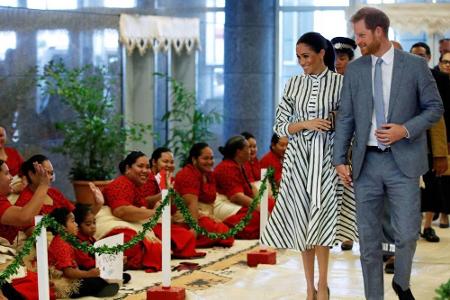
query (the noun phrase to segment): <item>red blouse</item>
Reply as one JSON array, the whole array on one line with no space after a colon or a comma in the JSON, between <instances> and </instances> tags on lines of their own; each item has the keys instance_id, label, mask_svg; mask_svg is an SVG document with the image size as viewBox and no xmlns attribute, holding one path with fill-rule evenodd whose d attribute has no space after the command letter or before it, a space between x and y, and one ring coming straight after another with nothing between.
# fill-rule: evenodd
<instances>
[{"instance_id":1,"label":"red blouse","mask_svg":"<svg viewBox=\"0 0 450 300\"><path fill-rule=\"evenodd\" d=\"M0 220L7 209L12 206L7 198L3 196L0 196Z\"/></svg>"},{"instance_id":2,"label":"red blouse","mask_svg":"<svg viewBox=\"0 0 450 300\"><path fill-rule=\"evenodd\" d=\"M224 159L221 163L218 164L214 171L214 175L215 177L217 190L220 194L224 194L229 198L237 193L243 192L247 197L253 197L253 194L250 183L249 178L246 173L245 168L241 167L238 163L233 160L228 159Z\"/></svg>"},{"instance_id":3,"label":"red blouse","mask_svg":"<svg viewBox=\"0 0 450 300\"><path fill-rule=\"evenodd\" d=\"M262 168L266 168L273 167L275 172L274 173L274 177L275 181L279 184L281 180L282 174L282 160L271 151L268 152L268 153L264 155L260 161L260 167Z\"/></svg>"},{"instance_id":4,"label":"red blouse","mask_svg":"<svg viewBox=\"0 0 450 300\"><path fill-rule=\"evenodd\" d=\"M2 237L6 239L12 244L14 240L17 235L19 229L17 227L9 225L0 224L0 237ZM3 196L0 196L0 220L7 209L12 206L7 198Z\"/></svg>"},{"instance_id":5,"label":"red blouse","mask_svg":"<svg viewBox=\"0 0 450 300\"><path fill-rule=\"evenodd\" d=\"M60 235L56 235L52 240L49 246L48 251L48 263L53 266L58 270L63 270L69 267L74 268L78 268L75 257L75 249L68 243L61 238Z\"/></svg>"},{"instance_id":6,"label":"red blouse","mask_svg":"<svg viewBox=\"0 0 450 300\"><path fill-rule=\"evenodd\" d=\"M21 165L22 165L23 161L23 159L17 150L13 148L7 147L5 147L5 151L7 156L6 164L7 164L11 175L14 176L19 174Z\"/></svg>"},{"instance_id":7,"label":"red blouse","mask_svg":"<svg viewBox=\"0 0 450 300\"><path fill-rule=\"evenodd\" d=\"M47 192L47 195L53 200L53 204L51 205L44 204L41 209L39 213L41 215L45 215L49 214L56 208L66 207L69 211L73 211L75 208L74 204L63 195L60 191L55 188L50 187ZM34 194L28 185L21 193L17 200L15 205L23 207L30 201ZM28 226L24 226L25 229L30 227L34 225L34 221L33 224L29 224Z\"/></svg>"},{"instance_id":8,"label":"red blouse","mask_svg":"<svg viewBox=\"0 0 450 300\"><path fill-rule=\"evenodd\" d=\"M132 181L125 176L121 175L115 179L110 183L103 189L103 194L105 198L105 203L113 210L119 207L132 205L138 207L147 207L147 203L143 197L139 187L135 185Z\"/></svg>"},{"instance_id":9,"label":"red blouse","mask_svg":"<svg viewBox=\"0 0 450 300\"><path fill-rule=\"evenodd\" d=\"M254 161L249 161L244 164L244 167L246 171L246 173L247 175L248 173L250 182L252 182L259 181L261 178L261 168L259 160L256 157Z\"/></svg>"},{"instance_id":10,"label":"red blouse","mask_svg":"<svg viewBox=\"0 0 450 300\"><path fill-rule=\"evenodd\" d=\"M205 173L206 179L206 183L203 178L203 174L196 168L192 164L188 164L182 169L178 172L175 178L175 183L174 187L177 192L182 196L186 194L192 194L197 196L199 201L208 204L214 203L216 196L216 186L214 177L212 172Z\"/></svg>"},{"instance_id":11,"label":"red blouse","mask_svg":"<svg viewBox=\"0 0 450 300\"><path fill-rule=\"evenodd\" d=\"M85 270L89 270L93 268L95 268L95 259L94 255L75 248L74 250L76 263L81 269ZM96 241L94 237L90 237L83 234L79 232L77 236L77 237L81 242L85 242L89 245L93 245Z\"/></svg>"},{"instance_id":12,"label":"red blouse","mask_svg":"<svg viewBox=\"0 0 450 300\"><path fill-rule=\"evenodd\" d=\"M141 194L141 196L145 198L146 197L155 195L161 192L159 185L154 175L151 173L149 176L148 180L143 185L139 187L139 190Z\"/></svg>"}]
</instances>

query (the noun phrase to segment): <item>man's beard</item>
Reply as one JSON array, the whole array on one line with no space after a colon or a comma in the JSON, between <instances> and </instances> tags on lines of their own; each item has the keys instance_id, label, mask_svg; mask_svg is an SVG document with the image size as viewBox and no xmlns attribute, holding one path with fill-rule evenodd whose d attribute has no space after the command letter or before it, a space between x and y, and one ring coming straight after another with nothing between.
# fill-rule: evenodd
<instances>
[{"instance_id":1,"label":"man's beard","mask_svg":"<svg viewBox=\"0 0 450 300\"><path fill-rule=\"evenodd\" d=\"M374 54L379 50L381 46L381 42L378 39L374 38L375 39L371 42L373 43L368 44L363 48L361 48L361 51L362 55L370 55Z\"/></svg>"}]
</instances>

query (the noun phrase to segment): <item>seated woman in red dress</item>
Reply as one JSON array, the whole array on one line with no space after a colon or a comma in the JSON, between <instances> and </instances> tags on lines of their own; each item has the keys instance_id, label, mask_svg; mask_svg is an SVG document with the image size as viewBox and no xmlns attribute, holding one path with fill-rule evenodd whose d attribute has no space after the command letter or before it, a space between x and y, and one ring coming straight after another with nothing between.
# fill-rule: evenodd
<instances>
[{"instance_id":1,"label":"seated woman in red dress","mask_svg":"<svg viewBox=\"0 0 450 300\"><path fill-rule=\"evenodd\" d=\"M279 138L277 134L273 134L271 141L270 151L261 158L260 163L261 168L267 168L271 167L274 168L274 178L278 186L279 186L281 180L282 172L282 167L284 155L288 145L288 137L280 137Z\"/></svg>"},{"instance_id":2,"label":"seated woman in red dress","mask_svg":"<svg viewBox=\"0 0 450 300\"><path fill-rule=\"evenodd\" d=\"M22 191L26 184L26 183L23 179L19 174L21 165L23 162L23 158L16 149L9 147L4 146L7 142L7 136L5 128L0 126L0 159L6 162L9 167L11 176L13 176L12 191L8 197L14 200L17 200L18 194Z\"/></svg>"},{"instance_id":3,"label":"seated woman in red dress","mask_svg":"<svg viewBox=\"0 0 450 300\"><path fill-rule=\"evenodd\" d=\"M246 139L242 136L234 136L228 140L224 147L219 147L219 151L223 154L223 158L222 162L218 164L214 171L217 189L218 193L225 195L238 209L230 210L224 215L220 215L216 213L217 209L215 207L215 213L227 226L232 227L236 225L246 214L250 205L258 191L252 187L249 178L243 165L249 160L250 153L249 150L249 145ZM259 238L259 227L260 221L259 204L248 224L241 232L236 235L236 238L245 239L255 239ZM272 211L275 204L273 199L269 197L269 211Z\"/></svg>"},{"instance_id":4,"label":"seated woman in red dress","mask_svg":"<svg viewBox=\"0 0 450 300\"><path fill-rule=\"evenodd\" d=\"M166 186L168 187L172 187L174 179L172 175L174 171L175 167L173 155L169 148L159 147L153 152L149 162L151 166L152 170L148 180L141 189L142 194L151 206L156 201L161 201L161 192L159 186L161 180L165 180ZM194 232L179 224L173 223L171 225L171 236L173 256L179 258L189 258L202 257L207 254L203 252L197 252L195 249L196 245L196 241ZM153 230L158 238L162 238L162 224L158 223ZM173 203L171 207L172 214L176 213L176 207Z\"/></svg>"},{"instance_id":5,"label":"seated woman in red dress","mask_svg":"<svg viewBox=\"0 0 450 300\"><path fill-rule=\"evenodd\" d=\"M36 182L40 182L32 198L27 204L21 207L11 205L6 197L11 191L12 176L9 172L9 169L5 161L0 160L0 224L7 226L23 226L32 223L35 217L40 211L44 201L44 197L46 194L50 184L50 178L41 164L34 164ZM13 280L12 284L6 283L1 286L0 294L0 298L5 297L8 299L37 299L37 278L34 272L28 272L27 276L23 278Z\"/></svg>"},{"instance_id":6,"label":"seated woman in red dress","mask_svg":"<svg viewBox=\"0 0 450 300\"><path fill-rule=\"evenodd\" d=\"M192 146L185 166L177 174L175 180L174 188L184 199L191 215L197 220L199 225L204 228L209 232L218 233L226 233L229 229L227 226L215 218L213 212L216 195L216 188L214 176L212 172L214 163L213 150L205 143L197 143ZM199 234L197 237L197 247L211 247L216 245L228 247L232 246L235 238L231 237L226 239L211 239ZM178 222L184 222L184 218L178 212L179 218Z\"/></svg>"},{"instance_id":7,"label":"seated woman in red dress","mask_svg":"<svg viewBox=\"0 0 450 300\"><path fill-rule=\"evenodd\" d=\"M23 159L19 153L16 149L10 147L6 147L5 145L7 141L6 129L0 126L0 159L4 161L5 161L8 166L10 171L9 171L12 176L15 176L19 174L20 167L23 162Z\"/></svg>"},{"instance_id":8,"label":"seated woman in red dress","mask_svg":"<svg viewBox=\"0 0 450 300\"><path fill-rule=\"evenodd\" d=\"M54 182L55 174L51 161L46 156L39 154L33 156L23 163L21 169L22 174L26 176L28 184L22 192L17 200L16 205L23 206L27 204L32 198L40 182L36 180L36 176L33 165L35 163L41 164ZM44 204L38 214L46 215L52 212L54 208L66 207L69 211L73 211L75 207L73 203L68 199L56 188L50 187L45 195ZM96 201L92 208L93 213L96 214L100 209L103 204L103 199L96 197ZM33 225L31 222L25 229L28 234ZM94 193L96 192L96 188L92 185L90 186Z\"/></svg>"},{"instance_id":9,"label":"seated woman in red dress","mask_svg":"<svg viewBox=\"0 0 450 300\"><path fill-rule=\"evenodd\" d=\"M251 133L247 132L242 132L241 135L246 139L249 144L250 157L249 161L244 164L245 169L248 175L249 175L249 179L252 183L261 179L261 168L260 163L257 157L257 151L258 151L256 139Z\"/></svg>"}]
</instances>

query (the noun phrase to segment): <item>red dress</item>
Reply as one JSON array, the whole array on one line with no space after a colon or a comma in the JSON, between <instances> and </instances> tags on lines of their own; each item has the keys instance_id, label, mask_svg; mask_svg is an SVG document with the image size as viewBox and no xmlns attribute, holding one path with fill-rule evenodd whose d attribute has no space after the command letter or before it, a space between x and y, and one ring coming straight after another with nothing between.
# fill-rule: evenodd
<instances>
[{"instance_id":1,"label":"red dress","mask_svg":"<svg viewBox=\"0 0 450 300\"><path fill-rule=\"evenodd\" d=\"M18 175L20 172L20 168L23 162L23 158L21 156L18 151L13 148L7 147L5 147L5 151L7 156L6 164L8 165L9 171L12 176Z\"/></svg>"},{"instance_id":2,"label":"red dress","mask_svg":"<svg viewBox=\"0 0 450 300\"><path fill-rule=\"evenodd\" d=\"M279 186L281 180L282 174L282 160L272 151L270 151L264 155L260 161L260 164L261 168L267 168L271 167L274 168L274 178L278 186Z\"/></svg>"},{"instance_id":3,"label":"red dress","mask_svg":"<svg viewBox=\"0 0 450 300\"><path fill-rule=\"evenodd\" d=\"M80 269L85 270L89 270L93 268L95 268L95 257L93 254L87 253L83 251L78 249L74 249L75 253L75 258L76 262ZM90 237L85 235L80 232L79 231L77 237L81 242L85 242L89 245L93 245L96 241L95 237Z\"/></svg>"},{"instance_id":4,"label":"red dress","mask_svg":"<svg viewBox=\"0 0 450 300\"><path fill-rule=\"evenodd\" d=\"M183 226L177 224L171 223L171 240L172 244L171 249L174 257L181 258L189 258L203 256L206 254L199 252L195 251L196 243L196 239L194 234ZM141 198L143 198L154 195L160 193L160 189L156 179L151 173L147 182L147 183L140 187ZM153 229L156 236L160 239L162 239L162 224L158 223ZM171 209L173 214L176 210L176 206L172 204Z\"/></svg>"},{"instance_id":5,"label":"red dress","mask_svg":"<svg viewBox=\"0 0 450 300\"><path fill-rule=\"evenodd\" d=\"M214 171L217 189L220 194L226 195L229 199L237 193L243 193L247 196L253 198L253 194L250 182L249 177L246 173L245 168L241 167L238 163L233 160L225 159L220 163L218 164ZM252 214L250 221L246 227L236 235L236 238L243 239L259 239L260 221L260 212L255 210ZM235 227L246 214L248 210L248 207L242 207L236 214L229 217L224 220L223 223L230 227ZM271 213L275 203L273 199L269 198L268 206Z\"/></svg>"},{"instance_id":6,"label":"red dress","mask_svg":"<svg viewBox=\"0 0 450 300\"><path fill-rule=\"evenodd\" d=\"M48 264L55 267L56 269L61 271L67 268L78 268L75 255L75 250L72 245L62 239L60 235L56 235L52 240L48 248Z\"/></svg>"},{"instance_id":7,"label":"red dress","mask_svg":"<svg viewBox=\"0 0 450 300\"><path fill-rule=\"evenodd\" d=\"M138 187L125 176L121 175L115 179L104 188L103 192L105 199L105 204L111 207L111 211L119 207L132 205L138 207L147 206L144 198L142 197ZM143 240L135 245L135 246L124 251L124 254L127 258L127 267L131 269L142 269L144 268L155 271L160 271L162 266L162 248L160 242L153 242L147 239L143 239ZM129 228L114 228L105 236L112 236L120 233L124 233L124 242L128 242L130 240L136 235L136 231Z\"/></svg>"},{"instance_id":8,"label":"red dress","mask_svg":"<svg viewBox=\"0 0 450 300\"><path fill-rule=\"evenodd\" d=\"M261 168L259 160L256 157L255 160L246 162L244 165L245 170L249 177L250 182L252 182L259 181L261 178Z\"/></svg>"},{"instance_id":9,"label":"red dress","mask_svg":"<svg viewBox=\"0 0 450 300\"><path fill-rule=\"evenodd\" d=\"M75 208L71 201L64 197L64 196L61 192L54 188L49 188L47 192L47 196L53 201L53 204L44 204L41 209L39 213L41 215L46 215L51 213L53 209L62 207L66 207L69 211L73 211ZM34 222L22 227L18 227L5 225L0 225L0 231L1 236L7 239L12 243L16 237L19 230L26 230L33 226L34 226ZM23 207L33 198L34 193L28 185L21 193L15 204L17 206Z\"/></svg>"},{"instance_id":10,"label":"red dress","mask_svg":"<svg viewBox=\"0 0 450 300\"><path fill-rule=\"evenodd\" d=\"M198 197L198 201L207 204L213 204L216 197L216 186L214 177L212 173L206 173L206 182L204 181L202 173L191 164L189 164L176 174L174 189L182 196L186 194L191 194ZM226 233L230 228L221 222L218 222L208 216L203 215L199 215L198 224L209 232L218 233ZM197 247L211 247L217 245L228 247L231 247L234 242L234 238L232 237L225 239L210 239L202 235L198 235L196 242Z\"/></svg>"}]
</instances>

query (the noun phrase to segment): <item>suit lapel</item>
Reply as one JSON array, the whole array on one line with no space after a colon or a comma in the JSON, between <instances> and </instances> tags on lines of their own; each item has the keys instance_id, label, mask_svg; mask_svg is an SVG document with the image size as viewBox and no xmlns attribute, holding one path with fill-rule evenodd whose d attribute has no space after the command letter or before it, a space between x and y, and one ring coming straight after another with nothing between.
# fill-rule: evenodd
<instances>
[{"instance_id":1,"label":"suit lapel","mask_svg":"<svg viewBox=\"0 0 450 300\"><path fill-rule=\"evenodd\" d=\"M399 90L400 90L401 81L403 77L401 74L402 74L404 67L404 58L401 54L399 50L395 50L394 52L394 56L392 76L390 94L387 121L389 124L393 109L397 102Z\"/></svg>"}]
</instances>

